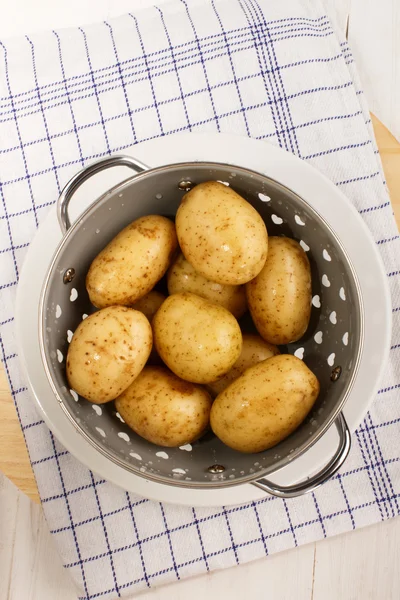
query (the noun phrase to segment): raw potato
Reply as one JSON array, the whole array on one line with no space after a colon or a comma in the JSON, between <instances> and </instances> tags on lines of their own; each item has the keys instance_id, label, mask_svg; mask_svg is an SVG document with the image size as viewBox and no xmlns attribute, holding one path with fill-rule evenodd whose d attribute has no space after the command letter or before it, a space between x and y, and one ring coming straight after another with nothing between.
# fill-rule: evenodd
<instances>
[{"instance_id":1,"label":"raw potato","mask_svg":"<svg viewBox=\"0 0 400 600\"><path fill-rule=\"evenodd\" d=\"M67 361L67 376L69 384L77 393L93 403L100 404L113 400L132 383L142 370L149 356L152 346L152 332L150 324L146 317L140 312L126 307L113 306L101 310L93 314L80 323L75 332L68 350Z\"/></svg>"},{"instance_id":2,"label":"raw potato","mask_svg":"<svg viewBox=\"0 0 400 600\"><path fill-rule=\"evenodd\" d=\"M198 184L184 196L176 214L176 228L180 246L185 257L198 273L210 280L224 285L239 285L251 280L260 272L265 263L268 249L268 237L265 223L257 211L244 199L231 188L214 181Z\"/></svg>"},{"instance_id":3,"label":"raw potato","mask_svg":"<svg viewBox=\"0 0 400 600\"><path fill-rule=\"evenodd\" d=\"M264 267L258 276L246 285L247 300L252 318L259 333L268 342L279 345L286 344L299 340L305 333L309 323L311 311L311 274L309 261L305 252L296 241L285 237L269 237L269 244L268 257Z\"/></svg>"},{"instance_id":4,"label":"raw potato","mask_svg":"<svg viewBox=\"0 0 400 600\"><path fill-rule=\"evenodd\" d=\"M168 271L167 280L169 293L172 294L183 292L188 292L196 294L210 301L221 305L234 315L238 319L246 312L247 306L246 294L244 286L239 286L225 285L211 281L197 272L181 253L175 260Z\"/></svg>"},{"instance_id":5,"label":"raw potato","mask_svg":"<svg viewBox=\"0 0 400 600\"><path fill-rule=\"evenodd\" d=\"M279 355L268 359L248 369L215 399L211 412L211 427L215 434L229 447L244 453L253 453L263 451L277 444L291 434L304 420L318 397L320 385L316 377L301 360L291 355Z\"/></svg>"},{"instance_id":6,"label":"raw potato","mask_svg":"<svg viewBox=\"0 0 400 600\"><path fill-rule=\"evenodd\" d=\"M206 430L209 426L209 418L212 401L208 393L201 387L180 379L164 367L144 367L142 372L129 388L115 401L116 408L126 423L138 434L150 442L164 447L175 447L196 441Z\"/></svg>"},{"instance_id":7,"label":"raw potato","mask_svg":"<svg viewBox=\"0 0 400 600\"><path fill-rule=\"evenodd\" d=\"M223 307L190 293L183 293L169 296L162 305L153 319L154 342L157 350L163 361L175 374L183 379L196 383L208 383L216 380L229 371L239 356L242 348L242 337L239 325L233 315Z\"/></svg>"},{"instance_id":8,"label":"raw potato","mask_svg":"<svg viewBox=\"0 0 400 600\"><path fill-rule=\"evenodd\" d=\"M86 285L90 300L98 308L115 305L130 306L150 291L166 272L177 247L177 240L174 223L165 217L156 215L148 215L134 221L120 232L98 255L91 264L86 280Z\"/></svg>"},{"instance_id":9,"label":"raw potato","mask_svg":"<svg viewBox=\"0 0 400 600\"><path fill-rule=\"evenodd\" d=\"M132 308L141 312L145 315L147 319L151 322L155 314L161 305L164 301L166 297L161 293L155 290L152 290L132 305Z\"/></svg>"},{"instance_id":10,"label":"raw potato","mask_svg":"<svg viewBox=\"0 0 400 600\"><path fill-rule=\"evenodd\" d=\"M252 334L243 334L243 344L241 354L229 372L216 382L210 383L207 387L214 397L221 393L226 387L244 373L245 370L254 365L273 356L280 354L279 349L275 346L264 341L260 336Z\"/></svg>"}]
</instances>

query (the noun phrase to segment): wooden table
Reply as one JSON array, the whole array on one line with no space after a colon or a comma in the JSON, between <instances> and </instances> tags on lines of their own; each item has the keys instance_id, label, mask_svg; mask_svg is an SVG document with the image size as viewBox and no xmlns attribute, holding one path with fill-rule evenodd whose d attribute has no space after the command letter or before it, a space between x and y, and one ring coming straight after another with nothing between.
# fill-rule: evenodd
<instances>
[{"instance_id":1,"label":"wooden table","mask_svg":"<svg viewBox=\"0 0 400 600\"><path fill-rule=\"evenodd\" d=\"M0 421L2 428L2 432L0 436L0 469L25 493L35 502L40 502L35 480L14 405L10 394L7 380L2 366L0 366ZM373 116L374 129L380 152L393 206L400 227L400 145L385 127Z\"/></svg>"}]
</instances>

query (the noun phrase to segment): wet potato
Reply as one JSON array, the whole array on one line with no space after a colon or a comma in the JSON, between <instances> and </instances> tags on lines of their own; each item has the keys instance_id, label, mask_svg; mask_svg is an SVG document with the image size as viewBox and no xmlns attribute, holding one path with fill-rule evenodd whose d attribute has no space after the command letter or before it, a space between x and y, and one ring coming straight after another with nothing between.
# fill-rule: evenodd
<instances>
[{"instance_id":1,"label":"wet potato","mask_svg":"<svg viewBox=\"0 0 400 600\"><path fill-rule=\"evenodd\" d=\"M246 290L249 309L254 323L261 336L267 341L273 344L283 345L299 340L307 330L311 313L311 272L308 257L300 245L295 240L285 237L270 237L268 256L265 265L259 274L253 280L246 284Z\"/></svg>"},{"instance_id":2,"label":"wet potato","mask_svg":"<svg viewBox=\"0 0 400 600\"><path fill-rule=\"evenodd\" d=\"M135 381L115 401L116 409L125 421L136 433L150 442L167 447L176 447L196 441L209 428L209 417L212 401L206 390L199 386L180 379L164 367L149 366L144 368Z\"/></svg>"},{"instance_id":3,"label":"wet potato","mask_svg":"<svg viewBox=\"0 0 400 600\"><path fill-rule=\"evenodd\" d=\"M263 361L248 369L222 392L218 395L213 404L211 412L211 425L213 432L228 446L243 453L254 453L263 451L274 446L287 437L301 424L313 406L319 394L319 382L303 361L291 355L281 354Z\"/></svg>"},{"instance_id":4,"label":"wet potato","mask_svg":"<svg viewBox=\"0 0 400 600\"><path fill-rule=\"evenodd\" d=\"M228 373L215 382L208 384L207 388L215 398L220 393L249 368L260 362L280 353L279 349L275 346L264 341L259 335L249 334L243 334L243 342L241 354Z\"/></svg>"},{"instance_id":5,"label":"wet potato","mask_svg":"<svg viewBox=\"0 0 400 600\"><path fill-rule=\"evenodd\" d=\"M196 383L208 383L216 380L230 370L240 354L242 346L242 336L240 328L234 316L224 308L189 292L169 296L157 312L153 320L153 326L155 347L163 361L175 374L183 379Z\"/></svg>"},{"instance_id":6,"label":"wet potato","mask_svg":"<svg viewBox=\"0 0 400 600\"><path fill-rule=\"evenodd\" d=\"M129 308L118 306L113 306L98 311L81 322L75 331L68 349L66 368L68 383L79 395L94 403L101 404L114 399L132 383L142 370L150 354L152 346L152 332L150 324L146 317L140 312Z\"/></svg>"},{"instance_id":7,"label":"wet potato","mask_svg":"<svg viewBox=\"0 0 400 600\"><path fill-rule=\"evenodd\" d=\"M177 240L174 223L165 217L157 215L148 215L135 220L110 241L108 245L101 251L93 261L89 269L86 280L86 285L90 300L95 307L99 308L115 305L131 306L150 291L166 272L177 248Z\"/></svg>"},{"instance_id":8,"label":"wet potato","mask_svg":"<svg viewBox=\"0 0 400 600\"><path fill-rule=\"evenodd\" d=\"M268 250L268 237L265 223L257 211L243 198L232 189L218 182L212 181L198 184L184 196L176 214L176 229L180 247L186 259L196 271L211 281L226 285L238 285L246 283L255 277L264 266Z\"/></svg>"},{"instance_id":9,"label":"wet potato","mask_svg":"<svg viewBox=\"0 0 400 600\"><path fill-rule=\"evenodd\" d=\"M234 315L238 319L246 312L247 308L246 292L244 286L239 286L225 285L211 281L198 273L186 259L181 252L175 260L169 269L167 277L168 286L168 290L170 294L185 292L193 293L206 299L222 306Z\"/></svg>"}]
</instances>

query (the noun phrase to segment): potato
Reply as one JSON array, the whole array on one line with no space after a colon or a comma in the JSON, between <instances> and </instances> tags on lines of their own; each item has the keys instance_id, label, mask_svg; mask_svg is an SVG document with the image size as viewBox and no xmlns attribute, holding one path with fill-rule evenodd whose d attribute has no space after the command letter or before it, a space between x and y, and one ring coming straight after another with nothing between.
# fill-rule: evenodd
<instances>
[{"instance_id":1,"label":"potato","mask_svg":"<svg viewBox=\"0 0 400 600\"><path fill-rule=\"evenodd\" d=\"M152 332L150 324L146 317L140 312L126 307L114 306L100 310L88 317L79 324L73 336L68 350L66 371L69 384L77 393L93 403L100 404L113 400L132 383L142 370L149 356L152 346Z\"/></svg>"},{"instance_id":2,"label":"potato","mask_svg":"<svg viewBox=\"0 0 400 600\"><path fill-rule=\"evenodd\" d=\"M287 437L298 427L308 414L319 394L319 383L316 377L301 360L291 355L282 354L263 361L248 369L216 398L211 410L211 427L215 434L229 447L244 453L260 452L272 447Z\"/></svg>"},{"instance_id":3,"label":"potato","mask_svg":"<svg viewBox=\"0 0 400 600\"><path fill-rule=\"evenodd\" d=\"M305 333L309 323L311 311L311 275L310 266L307 255L297 242L285 237L269 237L269 244L268 257L264 267L257 277L246 285L247 298L250 312L257 330L264 339L273 344L286 344L299 340Z\"/></svg>"},{"instance_id":4,"label":"potato","mask_svg":"<svg viewBox=\"0 0 400 600\"><path fill-rule=\"evenodd\" d=\"M161 293L155 290L152 290L142 298L135 303L132 307L136 310L138 310L144 314L151 323L154 316L158 309L164 301L166 297ZM154 344L153 346L148 360L148 364L155 365L163 365L162 361L156 350Z\"/></svg>"},{"instance_id":5,"label":"potato","mask_svg":"<svg viewBox=\"0 0 400 600\"><path fill-rule=\"evenodd\" d=\"M165 368L153 366L144 368L136 380L115 401L116 409L125 421L136 433L152 443L168 447L175 447L196 441L206 430L209 426L209 417L212 401L208 393L201 387L180 379Z\"/></svg>"},{"instance_id":6,"label":"potato","mask_svg":"<svg viewBox=\"0 0 400 600\"><path fill-rule=\"evenodd\" d=\"M137 219L125 228L99 253L90 266L86 279L86 285L90 300L95 307L102 308L113 305L131 306L151 290L166 272L177 247L177 240L174 223L165 217L156 215L149 215Z\"/></svg>"},{"instance_id":7,"label":"potato","mask_svg":"<svg viewBox=\"0 0 400 600\"><path fill-rule=\"evenodd\" d=\"M182 293L169 296L162 305L153 319L154 342L157 350L163 361L175 374L183 379L196 383L208 383L216 380L230 370L240 354L242 346L242 337L239 325L233 315L223 307L190 293Z\"/></svg>"},{"instance_id":8,"label":"potato","mask_svg":"<svg viewBox=\"0 0 400 600\"><path fill-rule=\"evenodd\" d=\"M239 286L225 285L211 281L197 272L181 253L175 260L169 269L167 276L168 290L170 294L185 292L193 293L206 299L222 306L234 315L238 319L246 312L247 308L246 292L244 286Z\"/></svg>"},{"instance_id":9,"label":"potato","mask_svg":"<svg viewBox=\"0 0 400 600\"><path fill-rule=\"evenodd\" d=\"M161 305L164 301L166 297L161 293L155 290L152 290L132 305L132 308L141 312L145 315L147 319L151 322L155 314Z\"/></svg>"},{"instance_id":10,"label":"potato","mask_svg":"<svg viewBox=\"0 0 400 600\"><path fill-rule=\"evenodd\" d=\"M198 273L210 280L225 285L241 285L254 278L264 266L268 249L268 237L265 223L257 211L245 200L231 188L214 181L198 184L184 196L176 214L176 228L180 246L185 257Z\"/></svg>"},{"instance_id":11,"label":"potato","mask_svg":"<svg viewBox=\"0 0 400 600\"><path fill-rule=\"evenodd\" d=\"M221 393L227 386L244 373L245 370L258 363L280 353L279 348L264 341L260 336L252 334L242 334L243 342L241 354L231 369L222 378L215 382L208 384L207 387L214 397Z\"/></svg>"}]
</instances>

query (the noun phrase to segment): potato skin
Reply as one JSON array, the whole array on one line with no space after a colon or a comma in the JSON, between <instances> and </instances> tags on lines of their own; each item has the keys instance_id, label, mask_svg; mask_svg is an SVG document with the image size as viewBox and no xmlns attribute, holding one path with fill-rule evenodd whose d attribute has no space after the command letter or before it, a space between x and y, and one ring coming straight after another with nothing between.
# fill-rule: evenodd
<instances>
[{"instance_id":1,"label":"potato skin","mask_svg":"<svg viewBox=\"0 0 400 600\"><path fill-rule=\"evenodd\" d=\"M243 342L241 354L229 372L215 382L208 384L207 388L214 397L218 395L236 379L243 374L245 370L252 366L273 356L280 354L279 349L275 346L264 341L260 336L253 334L242 334Z\"/></svg>"},{"instance_id":2,"label":"potato skin","mask_svg":"<svg viewBox=\"0 0 400 600\"><path fill-rule=\"evenodd\" d=\"M255 325L261 336L270 343L279 345L293 342L299 340L305 333L309 323L311 311L311 273L309 261L305 252L296 241L285 237L269 237L269 244L268 257L264 267L257 277L245 285L249 309Z\"/></svg>"},{"instance_id":3,"label":"potato skin","mask_svg":"<svg viewBox=\"0 0 400 600\"><path fill-rule=\"evenodd\" d=\"M180 379L164 367L150 366L144 368L135 381L115 401L116 408L128 426L132 428L138 435L155 444L167 447L175 447L196 441L209 428L209 417L212 401L210 395L201 387Z\"/></svg>"},{"instance_id":4,"label":"potato skin","mask_svg":"<svg viewBox=\"0 0 400 600\"><path fill-rule=\"evenodd\" d=\"M165 300L166 296L156 290L152 290L136 302L132 306L132 308L141 312L145 315L147 319L151 322L155 314Z\"/></svg>"},{"instance_id":5,"label":"potato skin","mask_svg":"<svg viewBox=\"0 0 400 600\"><path fill-rule=\"evenodd\" d=\"M268 237L265 224L258 212L244 199L231 188L215 181L200 183L184 196L176 214L176 228L180 246L185 257L198 273L210 280L225 285L239 285L251 280L260 272L265 263L268 250Z\"/></svg>"},{"instance_id":6,"label":"potato skin","mask_svg":"<svg viewBox=\"0 0 400 600\"><path fill-rule=\"evenodd\" d=\"M86 278L86 285L90 300L98 308L114 305L132 306L137 300L147 294L161 278L167 270L177 247L177 240L174 223L165 217L157 215L148 215L135 220L114 237L92 262Z\"/></svg>"},{"instance_id":7,"label":"potato skin","mask_svg":"<svg viewBox=\"0 0 400 600\"><path fill-rule=\"evenodd\" d=\"M229 447L244 453L254 453L263 451L274 446L291 434L301 423L309 412L318 396L320 387L316 377L301 360L291 355L282 354L263 361L248 369L215 399L211 412L211 427L215 434Z\"/></svg>"},{"instance_id":8,"label":"potato skin","mask_svg":"<svg viewBox=\"0 0 400 600\"><path fill-rule=\"evenodd\" d=\"M168 290L170 294L185 292L192 293L224 307L238 319L246 312L247 308L246 292L244 286L223 285L209 280L195 270L191 264L187 261L181 252L172 264L168 271L167 278Z\"/></svg>"},{"instance_id":9,"label":"potato skin","mask_svg":"<svg viewBox=\"0 0 400 600\"><path fill-rule=\"evenodd\" d=\"M145 316L141 312L125 307L113 306L101 310L91 315L79 324L73 336L68 350L66 371L69 384L77 393L93 403L100 404L113 400L132 383L142 370L150 354L152 346L152 332L150 324Z\"/></svg>"},{"instance_id":10,"label":"potato skin","mask_svg":"<svg viewBox=\"0 0 400 600\"><path fill-rule=\"evenodd\" d=\"M189 292L169 296L157 312L153 320L154 343L159 354L164 363L180 378L196 383L208 383L216 380L228 371L239 357L242 346L242 337L239 325L233 315L224 308Z\"/></svg>"}]
</instances>

